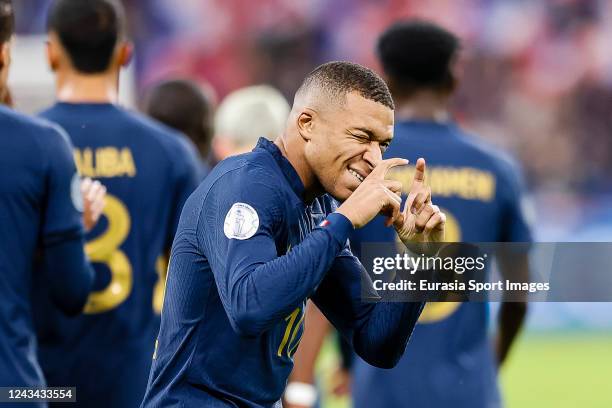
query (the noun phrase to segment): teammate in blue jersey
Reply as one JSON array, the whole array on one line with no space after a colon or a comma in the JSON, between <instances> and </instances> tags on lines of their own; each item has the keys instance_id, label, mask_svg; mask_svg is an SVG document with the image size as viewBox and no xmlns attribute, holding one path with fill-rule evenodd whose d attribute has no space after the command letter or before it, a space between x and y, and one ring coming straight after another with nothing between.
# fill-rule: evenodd
<instances>
[{"instance_id":1,"label":"teammate in blue jersey","mask_svg":"<svg viewBox=\"0 0 612 408\"><path fill-rule=\"evenodd\" d=\"M50 386L77 386L77 405L85 407L137 407L144 393L159 322L156 306L160 307L164 281L157 276L158 258L169 250L183 203L200 181L195 151L186 138L136 113L130 112L116 105L119 70L129 59L130 48L124 38L123 13L118 2L107 0L58 0L52 4L48 20L48 60L55 74L58 102L40 115L58 124L69 134L73 143L77 167L81 175L101 180L108 188L107 202L101 222L87 237L87 251L96 271L94 287L81 316L75 319L64 319L43 299L39 299L37 313L40 342L39 358Z\"/></svg>"},{"instance_id":2,"label":"teammate in blue jersey","mask_svg":"<svg viewBox=\"0 0 612 408\"><path fill-rule=\"evenodd\" d=\"M449 241L481 242L532 241L523 210L523 187L515 164L480 140L466 133L451 120L447 106L457 81L452 68L459 49L459 41L453 34L433 24L410 20L393 26L381 36L378 45L378 53L397 107L396 138L387 153L390 157L425 157L428 161L428 179L434 199L447 216L447 237ZM527 303L501 303L496 340L492 341L487 334L488 324L488 305L484 303L432 303L427 305L414 332L411 346L394 370L383 371L357 359L353 371L353 394L355 408L408 407L412 408L461 407L470 408L499 407L501 403L497 387L497 370L504 360L525 316ZM369 242L394 242L394 237L378 222L374 221L353 235L354 245ZM498 256L501 272L508 272L510 263L514 272L528 273L526 253L514 253L511 260ZM397 180L409 179L411 172L402 168L390 176Z\"/></svg>"},{"instance_id":3,"label":"teammate in blue jersey","mask_svg":"<svg viewBox=\"0 0 612 408\"><path fill-rule=\"evenodd\" d=\"M27 387L44 386L45 382L36 355L36 341L32 320L31 296L34 259L38 254L46 266L46 275L38 277L45 283L45 289L54 305L63 313L74 315L81 311L91 288L93 272L84 255L83 225L81 221L83 202L81 197L80 184L72 156L71 147L65 134L45 122L28 118L0 105L0 373L0 387ZM13 30L13 12L10 0L0 0L0 95L5 88L10 59L10 40ZM44 407L42 403L18 403L1 406Z\"/></svg>"},{"instance_id":4,"label":"teammate in blue jersey","mask_svg":"<svg viewBox=\"0 0 612 408\"><path fill-rule=\"evenodd\" d=\"M445 216L431 202L429 192L422 182L426 162L419 160L412 187L412 200L400 213L400 183L384 179L388 169L407 163L401 159L380 160L393 135L393 103L385 81L366 68L347 62L332 62L319 67L309 74L296 94L286 130L274 143L262 138L253 152L229 158L218 164L185 204L172 250L160 332L143 407L205 406L210 407L278 407L302 332L305 301L311 298L367 362L382 367L393 367L401 356L424 303L378 303L362 301L360 289L365 270L347 246L348 233L362 226L382 211L394 226L402 243L443 240ZM364 287L372 300L377 296L370 285ZM338 208L334 198L342 202Z\"/></svg>"}]
</instances>

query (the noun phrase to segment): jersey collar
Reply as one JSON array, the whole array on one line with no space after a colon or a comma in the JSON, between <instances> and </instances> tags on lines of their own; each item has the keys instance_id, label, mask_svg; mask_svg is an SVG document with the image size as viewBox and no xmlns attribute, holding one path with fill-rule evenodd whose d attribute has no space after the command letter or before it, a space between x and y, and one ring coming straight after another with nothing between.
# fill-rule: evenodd
<instances>
[{"instance_id":1,"label":"jersey collar","mask_svg":"<svg viewBox=\"0 0 612 408\"><path fill-rule=\"evenodd\" d=\"M259 139L255 149L262 149L270 153L281 170L292 189L298 197L303 198L304 186L297 172L286 158L282 154L279 148L272 142L262 137Z\"/></svg>"}]
</instances>

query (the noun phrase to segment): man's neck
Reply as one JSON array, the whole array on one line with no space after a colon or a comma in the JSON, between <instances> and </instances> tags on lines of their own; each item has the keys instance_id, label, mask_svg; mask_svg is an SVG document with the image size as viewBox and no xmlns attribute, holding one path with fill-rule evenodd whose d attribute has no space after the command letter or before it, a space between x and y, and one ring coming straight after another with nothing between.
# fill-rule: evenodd
<instances>
[{"instance_id":1,"label":"man's neck","mask_svg":"<svg viewBox=\"0 0 612 408\"><path fill-rule=\"evenodd\" d=\"M118 74L110 73L87 75L72 71L57 73L56 82L56 96L59 102L80 103L117 103L118 99Z\"/></svg>"},{"instance_id":2,"label":"man's neck","mask_svg":"<svg viewBox=\"0 0 612 408\"><path fill-rule=\"evenodd\" d=\"M304 157L298 157L303 151L303 147L299 146L289 146L294 143L298 143L302 142L295 137L291 138L286 135L282 135L275 140L274 142L281 152L281 153L290 163L297 173L304 187L304 191L303 198L306 203L310 203L317 197L325 193L322 187L319 183L310 169Z\"/></svg>"},{"instance_id":3,"label":"man's neck","mask_svg":"<svg viewBox=\"0 0 612 408\"><path fill-rule=\"evenodd\" d=\"M405 121L410 120L429 121L443 123L450 121L450 115L447 106L448 101L447 97L429 92L422 92L406 98L399 98L396 102L397 107L395 113L396 121Z\"/></svg>"}]
</instances>

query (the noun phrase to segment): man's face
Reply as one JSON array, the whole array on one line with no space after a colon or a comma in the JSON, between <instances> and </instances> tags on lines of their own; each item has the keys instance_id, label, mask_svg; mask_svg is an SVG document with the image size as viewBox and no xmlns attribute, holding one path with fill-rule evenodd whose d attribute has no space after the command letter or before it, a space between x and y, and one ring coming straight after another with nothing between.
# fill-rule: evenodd
<instances>
[{"instance_id":1,"label":"man's face","mask_svg":"<svg viewBox=\"0 0 612 408\"><path fill-rule=\"evenodd\" d=\"M382 159L382 154L388 146L393 136L393 110L377 102L364 98L356 92L347 94L345 106L331 107L319 113L314 117L310 141L306 144L305 153L306 159L315 176L326 192L338 200L345 201Z\"/></svg>"}]
</instances>

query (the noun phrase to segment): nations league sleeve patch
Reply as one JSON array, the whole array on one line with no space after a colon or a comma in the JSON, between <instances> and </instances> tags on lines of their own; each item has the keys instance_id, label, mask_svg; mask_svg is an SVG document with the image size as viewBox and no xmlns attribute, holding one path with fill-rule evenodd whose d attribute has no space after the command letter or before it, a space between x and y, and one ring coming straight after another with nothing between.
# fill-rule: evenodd
<instances>
[{"instance_id":1,"label":"nations league sleeve patch","mask_svg":"<svg viewBox=\"0 0 612 408\"><path fill-rule=\"evenodd\" d=\"M232 205L225 218L224 229L225 236L231 239L246 240L255 234L259 225L259 218L255 209L246 203L236 203Z\"/></svg>"},{"instance_id":2,"label":"nations league sleeve patch","mask_svg":"<svg viewBox=\"0 0 612 408\"><path fill-rule=\"evenodd\" d=\"M81 192L81 179L79 175L75 173L72 178L71 183L71 200L76 210L83 213L83 200Z\"/></svg>"}]
</instances>

